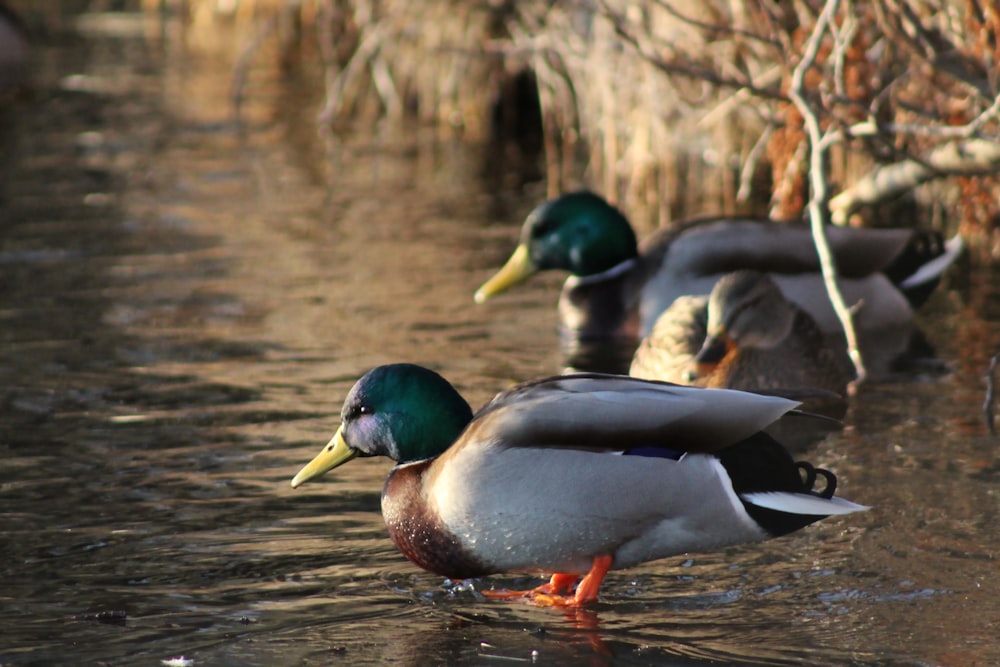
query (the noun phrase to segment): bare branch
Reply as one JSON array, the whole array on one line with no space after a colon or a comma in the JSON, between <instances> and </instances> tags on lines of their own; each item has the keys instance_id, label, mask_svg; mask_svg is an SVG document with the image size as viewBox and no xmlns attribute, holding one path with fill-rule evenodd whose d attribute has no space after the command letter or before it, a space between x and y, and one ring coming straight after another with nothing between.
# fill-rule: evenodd
<instances>
[{"instance_id":1,"label":"bare branch","mask_svg":"<svg viewBox=\"0 0 1000 667\"><path fill-rule=\"evenodd\" d=\"M966 137L971 137L979 133L983 126L996 117L1000 111L1000 95L997 95L992 104L977 117L966 126Z\"/></svg>"},{"instance_id":2,"label":"bare branch","mask_svg":"<svg viewBox=\"0 0 1000 667\"><path fill-rule=\"evenodd\" d=\"M327 93L324 107L320 112L318 116L320 124L326 125L333 121L348 105L348 91L361 75L365 67L369 66L381 48L386 34L385 26L378 24L369 30L344 68L331 79L332 72L328 70Z\"/></svg>"},{"instance_id":3,"label":"bare branch","mask_svg":"<svg viewBox=\"0 0 1000 667\"><path fill-rule=\"evenodd\" d=\"M991 436L996 436L995 413L994 407L996 394L996 372L997 368L1000 363L1000 353L991 358L986 376L987 386L983 407L983 411L987 426L988 431Z\"/></svg>"},{"instance_id":4,"label":"bare branch","mask_svg":"<svg viewBox=\"0 0 1000 667\"><path fill-rule=\"evenodd\" d=\"M665 0L657 0L655 4L665 10L668 14L689 25L698 29L727 36L736 36L745 38L751 41L758 42L775 49L782 48L779 43L765 35L729 26L702 22L684 15L674 7L672 3Z\"/></svg>"},{"instance_id":5,"label":"bare branch","mask_svg":"<svg viewBox=\"0 0 1000 667\"><path fill-rule=\"evenodd\" d=\"M610 7L606 1L601 0L601 14L609 20L617 35L630 46L646 61L658 69L668 74L677 75L727 88L746 89L755 95L765 99L787 101L787 97L781 92L780 88L772 86L762 86L747 78L738 78L726 76L715 70L690 60L666 60L656 53L636 35L629 31L625 17ZM669 50L669 45L663 43L662 49Z\"/></svg>"},{"instance_id":6,"label":"bare branch","mask_svg":"<svg viewBox=\"0 0 1000 667\"><path fill-rule=\"evenodd\" d=\"M961 49L939 32L925 29L920 20L908 3L891 2L887 0L885 8L880 1L872 3L878 24L885 34L890 35L896 41L909 47L910 51L938 72L944 73L985 99L991 99L996 95L996 91L977 65L962 53Z\"/></svg>"},{"instance_id":7,"label":"bare branch","mask_svg":"<svg viewBox=\"0 0 1000 667\"><path fill-rule=\"evenodd\" d=\"M759 165L760 160L764 157L768 143L774 131L774 126L769 124L764 130L749 153L745 160L740 176L739 186L736 196L737 201L744 202L749 200L752 192L752 185L753 177Z\"/></svg>"},{"instance_id":8,"label":"bare branch","mask_svg":"<svg viewBox=\"0 0 1000 667\"><path fill-rule=\"evenodd\" d=\"M883 202L932 179L955 175L972 175L996 172L1000 167L1000 143L978 139L968 141L948 143L937 147L922 160L906 160L874 169L853 185L830 200L832 219L835 224L845 224L850 216L864 206Z\"/></svg>"},{"instance_id":9,"label":"bare branch","mask_svg":"<svg viewBox=\"0 0 1000 667\"><path fill-rule=\"evenodd\" d=\"M232 95L234 114L237 119L240 117L248 73L264 42L276 31L278 24L276 17L270 17L258 31L256 36L249 46L242 52L234 68L233 87Z\"/></svg>"},{"instance_id":10,"label":"bare branch","mask_svg":"<svg viewBox=\"0 0 1000 667\"><path fill-rule=\"evenodd\" d=\"M857 22L849 2L845 16L843 26L839 29L834 22L830 24L831 33L834 37L834 48L831 58L834 63L833 81L836 95L844 98L848 98L844 81L844 69L847 48L853 39L857 29Z\"/></svg>"},{"instance_id":11,"label":"bare branch","mask_svg":"<svg viewBox=\"0 0 1000 667\"><path fill-rule=\"evenodd\" d=\"M809 178L812 192L808 206L811 227L825 285L833 307L844 329L849 356L854 364L857 377L851 388L864 381L866 374L853 322L853 312L845 303L836 281L836 268L824 230L824 207L827 197L827 186L824 161L824 137L817 116L804 97L806 72L815 64L824 35L829 31L839 7L839 0L827 0L817 19L800 61L793 71L789 95L802 116L810 147Z\"/></svg>"}]
</instances>

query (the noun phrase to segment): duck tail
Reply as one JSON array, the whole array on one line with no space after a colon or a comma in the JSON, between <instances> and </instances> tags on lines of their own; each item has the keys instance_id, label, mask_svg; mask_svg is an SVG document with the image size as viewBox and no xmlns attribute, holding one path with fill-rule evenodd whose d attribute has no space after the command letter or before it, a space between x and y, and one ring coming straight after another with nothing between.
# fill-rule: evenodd
<instances>
[{"instance_id":1,"label":"duck tail","mask_svg":"<svg viewBox=\"0 0 1000 667\"><path fill-rule=\"evenodd\" d=\"M886 274L901 290L914 308L918 307L925 302L936 287L946 269L953 264L964 248L964 242L961 236L957 235L945 242L941 233L929 231L916 233L903 251L886 270Z\"/></svg>"},{"instance_id":2,"label":"duck tail","mask_svg":"<svg viewBox=\"0 0 1000 667\"><path fill-rule=\"evenodd\" d=\"M837 486L837 477L831 472L804 462L796 463L782 445L766 433L759 433L717 454L729 475L733 488L747 513L760 527L773 537L788 534L829 516L848 514L869 508L834 496ZM817 482L822 479L822 487L817 489Z\"/></svg>"},{"instance_id":3,"label":"duck tail","mask_svg":"<svg viewBox=\"0 0 1000 667\"><path fill-rule=\"evenodd\" d=\"M855 503L839 497L832 497L828 498L807 494L788 492L757 492L744 494L739 497L745 502L750 503L759 508L771 510L785 514L796 515L806 517L822 517L848 514L869 509L869 507Z\"/></svg>"},{"instance_id":4,"label":"duck tail","mask_svg":"<svg viewBox=\"0 0 1000 667\"><path fill-rule=\"evenodd\" d=\"M798 462L794 465L802 476L800 489L793 491L783 490L748 492L739 495L750 513L767 531L777 536L791 532L823 518L834 515L843 515L869 509L868 507L834 496L837 484L837 477L830 471L822 468L818 468L807 462ZM820 489L815 488L818 478L824 478L824 486Z\"/></svg>"}]
</instances>

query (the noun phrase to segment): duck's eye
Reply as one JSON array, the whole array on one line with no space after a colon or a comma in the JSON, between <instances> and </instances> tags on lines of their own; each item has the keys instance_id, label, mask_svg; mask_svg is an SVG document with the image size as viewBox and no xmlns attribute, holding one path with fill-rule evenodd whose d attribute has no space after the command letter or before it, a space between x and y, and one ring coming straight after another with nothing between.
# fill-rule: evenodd
<instances>
[{"instance_id":1,"label":"duck's eye","mask_svg":"<svg viewBox=\"0 0 1000 667\"><path fill-rule=\"evenodd\" d=\"M359 417L361 415L370 414L374 411L371 408L362 404L358 405L352 406L348 413L347 417L351 419Z\"/></svg>"},{"instance_id":2,"label":"duck's eye","mask_svg":"<svg viewBox=\"0 0 1000 667\"><path fill-rule=\"evenodd\" d=\"M545 237L554 231L558 225L558 221L551 218L543 218L536 223L532 229L532 234L533 238L538 239Z\"/></svg>"}]
</instances>

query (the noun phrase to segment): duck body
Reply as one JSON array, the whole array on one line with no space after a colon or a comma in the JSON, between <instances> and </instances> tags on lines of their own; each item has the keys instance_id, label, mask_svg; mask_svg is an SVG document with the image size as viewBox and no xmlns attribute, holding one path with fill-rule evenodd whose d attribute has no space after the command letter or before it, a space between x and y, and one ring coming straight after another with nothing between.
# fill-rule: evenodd
<instances>
[{"instance_id":1,"label":"duck body","mask_svg":"<svg viewBox=\"0 0 1000 667\"><path fill-rule=\"evenodd\" d=\"M450 578L465 578L507 572L558 572L581 575L588 572L596 555L612 555L615 569L627 568L665 556L766 539L770 534L743 511L732 511L740 502L716 458L706 454L691 455L683 461L560 448L489 447L466 448L438 465L416 463L397 467L390 476L383 501L383 513L392 539L409 559L424 568ZM641 498L645 508L613 503L606 493L627 490ZM555 487L542 504L538 500L539 484ZM531 473L540 462L559 477ZM455 545L456 549L441 558L443 544ZM571 484L558 484L557 479L573 480Z\"/></svg>"},{"instance_id":2,"label":"duck body","mask_svg":"<svg viewBox=\"0 0 1000 667\"><path fill-rule=\"evenodd\" d=\"M756 271L742 270L724 276L714 286L709 297L681 296L659 316L651 334L642 340L633 357L630 376L692 384L697 386L760 391L817 389L843 396L849 382L854 379L854 369L842 340L824 334L809 314L785 298L770 275Z\"/></svg>"},{"instance_id":3,"label":"duck body","mask_svg":"<svg viewBox=\"0 0 1000 667\"><path fill-rule=\"evenodd\" d=\"M575 595L559 603L584 604L593 600L605 572L676 554L762 540L797 530L826 516L857 511L865 508L833 496L835 477L824 470L825 488L816 491L817 470L806 464L796 464L784 448L761 430L789 415L797 403L785 399L731 391L682 387L625 377L588 374L561 376L519 385L499 395L473 415L452 387L431 370L407 364L378 367L360 379L345 401L342 424L330 444L292 480L295 487L356 456L388 455L397 461L383 488L382 509L388 532L403 554L420 567L450 578L460 579L504 572L555 572L546 594L586 574ZM457 415L446 428L424 414L426 406L449 403Z\"/></svg>"},{"instance_id":4,"label":"duck body","mask_svg":"<svg viewBox=\"0 0 1000 667\"><path fill-rule=\"evenodd\" d=\"M660 237L662 259L641 289L638 307L644 330L681 295L708 295L722 277L734 271L752 270L768 274L786 299L808 313L823 332L840 332L840 324L827 295L811 231L806 225L759 220L712 220L689 226L673 238ZM906 251L909 243L927 244L927 238L912 230L827 227L826 234L838 270L838 285L847 305L861 303L855 319L858 329L874 330L907 322L913 317L913 305L903 290L891 280L887 270L897 275L908 267L894 268L893 261L913 261L912 272L919 269L921 259L912 259ZM926 262L937 252L944 252L943 246L931 242Z\"/></svg>"},{"instance_id":5,"label":"duck body","mask_svg":"<svg viewBox=\"0 0 1000 667\"><path fill-rule=\"evenodd\" d=\"M560 315L563 328L583 338L648 335L659 315L682 295L708 295L717 281L730 272L746 269L768 273L787 298L811 315L824 332L837 332L841 328L828 298L810 228L801 224L752 219L708 218L682 223L656 233L639 245L625 216L597 194L577 191L543 203L526 218L518 248L501 270L475 293L479 303L543 270L559 269L571 272L560 295ZM827 235L838 268L839 284L848 305L860 303L855 325L862 330L889 328L907 322L963 247L959 236L945 244L937 234L904 229L871 229L827 227Z\"/></svg>"}]
</instances>

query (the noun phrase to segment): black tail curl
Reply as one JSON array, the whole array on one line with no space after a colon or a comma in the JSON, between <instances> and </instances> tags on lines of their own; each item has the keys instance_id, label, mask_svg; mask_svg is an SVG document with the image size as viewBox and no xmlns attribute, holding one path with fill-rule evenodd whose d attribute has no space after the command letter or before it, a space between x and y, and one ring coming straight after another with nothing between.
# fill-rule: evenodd
<instances>
[{"instance_id":1,"label":"black tail curl","mask_svg":"<svg viewBox=\"0 0 1000 667\"><path fill-rule=\"evenodd\" d=\"M767 433L760 432L715 454L729 474L733 486L748 514L771 536L786 535L827 516L790 513L759 506L745 500L743 495L753 493L782 492L810 494L825 499L832 498L837 486L836 476L832 472L805 462L796 462L784 447ZM824 486L819 491L815 488L819 478L823 478Z\"/></svg>"},{"instance_id":2,"label":"black tail curl","mask_svg":"<svg viewBox=\"0 0 1000 667\"><path fill-rule=\"evenodd\" d=\"M800 473L800 476L804 474L803 485L803 491L807 492L818 497L829 499L833 497L837 486L837 479L834 473L828 470L821 468L817 468L810 463L805 461L800 461L795 464ZM825 478L825 484L822 490L815 490L815 484L819 476Z\"/></svg>"},{"instance_id":3,"label":"black tail curl","mask_svg":"<svg viewBox=\"0 0 1000 667\"><path fill-rule=\"evenodd\" d=\"M928 230L929 231L916 231L908 244L884 271L888 278L894 283L898 285L918 270L924 264L943 254L946 250L945 239L940 232Z\"/></svg>"}]
</instances>

